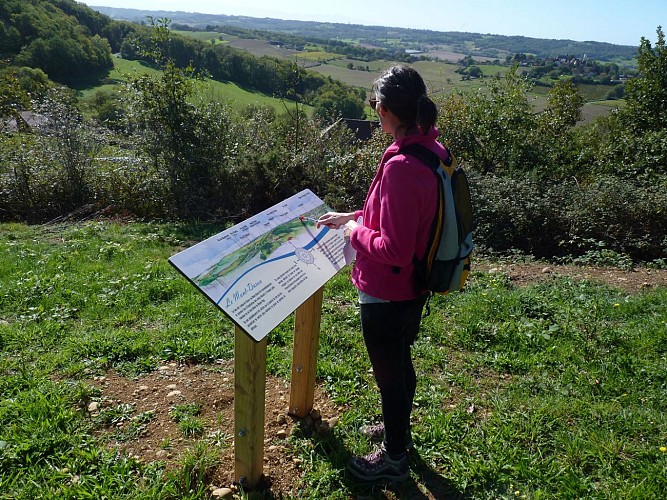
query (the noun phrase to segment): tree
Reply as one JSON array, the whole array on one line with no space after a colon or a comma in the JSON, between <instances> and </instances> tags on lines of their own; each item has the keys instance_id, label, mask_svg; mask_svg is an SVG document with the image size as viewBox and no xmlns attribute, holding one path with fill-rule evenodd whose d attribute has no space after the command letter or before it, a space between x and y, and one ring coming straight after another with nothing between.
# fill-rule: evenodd
<instances>
[{"instance_id":1,"label":"tree","mask_svg":"<svg viewBox=\"0 0 667 500\"><path fill-rule=\"evenodd\" d=\"M4 122L12 119L16 120L17 125L20 129L22 122L20 116L20 112L30 108L30 96L22 87L14 70L3 70L0 74L0 122Z\"/></svg>"},{"instance_id":2,"label":"tree","mask_svg":"<svg viewBox=\"0 0 667 500\"><path fill-rule=\"evenodd\" d=\"M486 83L484 88L472 93L453 94L444 103L439 121L439 128L455 153L469 164L485 172L498 171L530 171L538 165L539 151L537 130L538 126L532 105L528 98L528 93L531 88L530 82L518 73L516 66L504 78L494 77Z\"/></svg>"},{"instance_id":3,"label":"tree","mask_svg":"<svg viewBox=\"0 0 667 500\"><path fill-rule=\"evenodd\" d=\"M101 31L110 19L73 0L28 1L4 0L0 9L0 54L13 65L34 67L43 70L52 80L69 84L80 78L86 78L113 67L109 42L100 36Z\"/></svg>"},{"instance_id":4,"label":"tree","mask_svg":"<svg viewBox=\"0 0 667 500\"><path fill-rule=\"evenodd\" d=\"M341 93L340 89L336 89L332 87L320 93L314 100L315 111L313 117L327 123L331 123L340 117L358 119L363 118L364 114L364 108L357 96L351 93Z\"/></svg>"},{"instance_id":5,"label":"tree","mask_svg":"<svg viewBox=\"0 0 667 500\"><path fill-rule=\"evenodd\" d=\"M19 32L16 28L11 26L7 28L4 25L4 23L0 22L0 53L14 55L21 49L21 36Z\"/></svg>"},{"instance_id":6,"label":"tree","mask_svg":"<svg viewBox=\"0 0 667 500\"><path fill-rule=\"evenodd\" d=\"M123 124L126 114L123 101L118 94L97 90L92 98L93 114L99 123L114 131L123 131Z\"/></svg>"},{"instance_id":7,"label":"tree","mask_svg":"<svg viewBox=\"0 0 667 500\"><path fill-rule=\"evenodd\" d=\"M479 66L471 66L466 70L466 74L472 78L480 78L483 76L483 72Z\"/></svg>"},{"instance_id":8,"label":"tree","mask_svg":"<svg viewBox=\"0 0 667 500\"><path fill-rule=\"evenodd\" d=\"M544 111L540 116L540 125L543 130L556 137L562 136L581 119L581 112L584 102L584 98L578 91L577 87L569 80L558 80L549 92L547 105Z\"/></svg>"},{"instance_id":9,"label":"tree","mask_svg":"<svg viewBox=\"0 0 667 500\"><path fill-rule=\"evenodd\" d=\"M598 120L599 151L596 155L586 154L594 159L597 172L625 176L635 178L642 176L649 185L653 183L652 176L667 172L667 48L662 28L658 26L656 43L653 47L648 40L642 37L638 51L638 75L625 83L626 106L609 116ZM588 148L588 143L582 143L582 149Z\"/></svg>"},{"instance_id":10,"label":"tree","mask_svg":"<svg viewBox=\"0 0 667 500\"><path fill-rule=\"evenodd\" d=\"M49 126L44 129L46 136L52 140L44 142L44 148L51 151L51 156L58 166L60 181L56 188L59 192L58 198L63 210L68 211L78 208L92 201L93 194L89 180L93 169L93 161L101 146L101 142L94 137L94 131L84 125L82 115L78 108L77 100L74 92L66 87L57 87L50 90L46 99L39 103L39 111L49 118Z\"/></svg>"},{"instance_id":11,"label":"tree","mask_svg":"<svg viewBox=\"0 0 667 500\"><path fill-rule=\"evenodd\" d=\"M623 117L629 125L636 133L644 131L659 131L667 128L667 47L665 43L665 36L662 29L659 25L657 31L657 40L654 48L646 38L642 37L638 51L638 68L639 76L628 81L625 88L625 93L627 105L622 113Z\"/></svg>"},{"instance_id":12,"label":"tree","mask_svg":"<svg viewBox=\"0 0 667 500\"><path fill-rule=\"evenodd\" d=\"M474 59L470 55L466 55L463 59L459 60L459 64L463 67L466 68L474 65L475 63Z\"/></svg>"},{"instance_id":13,"label":"tree","mask_svg":"<svg viewBox=\"0 0 667 500\"><path fill-rule=\"evenodd\" d=\"M607 93L606 98L608 100L616 100L621 99L624 97L625 93L625 87L622 83L618 85L614 86L612 90L611 90Z\"/></svg>"},{"instance_id":14,"label":"tree","mask_svg":"<svg viewBox=\"0 0 667 500\"><path fill-rule=\"evenodd\" d=\"M143 55L151 59L163 69L160 75L155 77L145 75L132 79L131 86L135 91L134 106L130 106L127 117L129 123L137 127L140 134L141 147L150 160L155 170L168 179L168 194L170 198L165 205L175 207L177 216L186 217L209 218L216 200L213 194L219 186L216 168L224 158L224 141L226 137L227 120L224 111L214 105L203 108L192 103L197 80L193 68L179 68L170 56L170 40L169 21L165 19L156 22L152 20L153 32L149 48L144 50Z\"/></svg>"}]
</instances>

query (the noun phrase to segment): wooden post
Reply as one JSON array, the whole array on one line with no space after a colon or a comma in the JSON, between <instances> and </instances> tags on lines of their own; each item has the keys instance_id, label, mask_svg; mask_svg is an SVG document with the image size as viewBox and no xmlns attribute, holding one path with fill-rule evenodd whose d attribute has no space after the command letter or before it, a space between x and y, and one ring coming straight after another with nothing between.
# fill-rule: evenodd
<instances>
[{"instance_id":1,"label":"wooden post","mask_svg":"<svg viewBox=\"0 0 667 500\"><path fill-rule=\"evenodd\" d=\"M302 418L308 415L313 408L315 380L320 329L321 313L323 294L323 286L297 309L295 314L293 358L290 397L289 414L296 417Z\"/></svg>"},{"instance_id":2,"label":"wooden post","mask_svg":"<svg viewBox=\"0 0 667 500\"><path fill-rule=\"evenodd\" d=\"M263 474L263 460L265 405L267 339L256 342L236 324L235 329L235 387L234 410L235 481L241 484L246 488L251 490L258 486Z\"/></svg>"}]
</instances>

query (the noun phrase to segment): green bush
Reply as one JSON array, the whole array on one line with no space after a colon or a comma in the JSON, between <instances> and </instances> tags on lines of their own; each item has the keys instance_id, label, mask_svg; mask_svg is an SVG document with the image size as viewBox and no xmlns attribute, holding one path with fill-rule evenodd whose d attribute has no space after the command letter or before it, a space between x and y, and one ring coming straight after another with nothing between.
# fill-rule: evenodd
<instances>
[{"instance_id":1,"label":"green bush","mask_svg":"<svg viewBox=\"0 0 667 500\"><path fill-rule=\"evenodd\" d=\"M564 218L563 204L572 187L562 183L552 184L539 181L527 175L504 177L488 175L484 176L471 172L470 179L476 220L475 237L478 247L484 250L503 253L511 251L518 251L541 257L553 257L561 252L558 242L567 235L567 224Z\"/></svg>"},{"instance_id":2,"label":"green bush","mask_svg":"<svg viewBox=\"0 0 667 500\"><path fill-rule=\"evenodd\" d=\"M645 178L625 179L619 176L605 175L580 185L573 179L558 181L544 179L535 174L483 175L469 168L476 216L476 241L479 249L499 253L520 252L543 258L589 255L602 249L639 261L657 260L667 254L667 194L664 178L655 174ZM365 144L356 143L346 126L334 126L323 133L316 124L304 118L298 126L293 116L276 116L257 109L243 118L227 114L226 138L219 138L219 144L227 144L218 156L208 155L212 182L207 199L190 212L202 220L241 220L270 206L304 188L310 188L336 210L351 210L361 206L388 138L380 130ZM66 214L85 203L91 204L90 212L107 207L147 218L171 216L177 212L169 195L170 182L161 170L145 159L124 155L128 151L108 146L90 163L85 163L84 192L88 195L77 204L63 190L72 185L53 150L55 138L22 134L5 137L0 146L0 217L4 220L43 222ZM199 198L192 195L188 199L195 203Z\"/></svg>"},{"instance_id":3,"label":"green bush","mask_svg":"<svg viewBox=\"0 0 667 500\"><path fill-rule=\"evenodd\" d=\"M582 248L572 247L570 242L589 241L604 245L607 249L630 256L634 260L652 260L663 258L667 253L667 184L664 180L656 182L643 182L639 180L627 180L611 176L600 177L594 182L572 192L564 215L569 224L568 239L565 248L568 253L575 254Z\"/></svg>"},{"instance_id":4,"label":"green bush","mask_svg":"<svg viewBox=\"0 0 667 500\"><path fill-rule=\"evenodd\" d=\"M481 176L472 172L471 179L476 217L476 230L475 237L479 247L487 251L502 253L517 251L543 258L550 258L568 255L579 256L603 251L626 256L634 261L650 261L662 258L667 254L667 195L665 181L649 183L637 180L631 181L612 176L600 177L596 182L580 186L574 182L546 183L527 177L513 177Z\"/></svg>"},{"instance_id":5,"label":"green bush","mask_svg":"<svg viewBox=\"0 0 667 500\"><path fill-rule=\"evenodd\" d=\"M0 144L0 216L4 220L17 220L31 222L36 222L47 220L60 212L60 207L55 204L52 187L58 184L55 174L42 154L38 139L32 136L14 135L4 138Z\"/></svg>"}]
</instances>

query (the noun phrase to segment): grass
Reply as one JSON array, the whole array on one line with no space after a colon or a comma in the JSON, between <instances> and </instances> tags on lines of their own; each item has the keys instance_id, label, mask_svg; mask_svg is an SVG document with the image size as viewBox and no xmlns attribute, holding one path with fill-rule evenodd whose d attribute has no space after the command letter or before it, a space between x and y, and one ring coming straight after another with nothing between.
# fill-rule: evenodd
<instances>
[{"instance_id":1,"label":"grass","mask_svg":"<svg viewBox=\"0 0 667 500\"><path fill-rule=\"evenodd\" d=\"M207 78L200 83L199 95L204 102L223 101L237 111L243 110L249 105L255 105L271 107L279 111L284 111L286 106L293 107L293 103L266 95L256 91L245 89L232 82L223 82ZM159 72L155 69L139 61L130 61L114 56L114 67L101 84L90 85L77 89L83 101L90 100L96 92L101 91L112 93L120 90L123 83L127 83L130 77L146 74L153 76L157 76ZM301 106L308 114L312 113L313 108L309 106Z\"/></svg>"},{"instance_id":2,"label":"grass","mask_svg":"<svg viewBox=\"0 0 667 500\"><path fill-rule=\"evenodd\" d=\"M346 58L336 54L317 51L297 51L273 46L264 40L239 38L231 35L206 32L178 32L199 40L215 39L215 43L228 43L258 56L268 56L295 61L312 71L364 90L370 90L377 76L394 63L387 61L365 62ZM458 65L436 61L418 61L413 65L423 77L432 95L439 97L445 97L456 91L475 91L483 87L490 77L507 74L510 67L487 64L480 65L485 75L483 79L464 80L456 72ZM271 107L281 112L294 106L293 102L283 100L241 87L233 82L222 82L207 78L201 82L198 95L204 102L224 102L237 111L241 111L251 105ZM102 82L88 82L77 88L83 103L91 101L97 91L111 93L119 91L131 76L146 74L157 76L157 70L139 61L129 61L115 56L114 67ZM608 115L613 108L619 105L619 101L606 101L605 97L611 87L600 85L578 85L579 90L587 102L582 111L582 124L591 123L596 117ZM535 86L533 93L535 98L534 107L539 111L545 107L548 88ZM311 117L314 110L313 106L302 105L301 109ZM365 70L355 69L361 65ZM354 66L348 69L349 62Z\"/></svg>"},{"instance_id":3,"label":"grass","mask_svg":"<svg viewBox=\"0 0 667 500\"><path fill-rule=\"evenodd\" d=\"M221 33L183 31L178 33L188 37L209 42L213 38L215 43L226 43L259 57L268 56L298 62L313 71L355 87L370 90L374 81L381 72L396 63L389 61L374 61L368 62L346 58L338 54L310 50L298 51L269 44L267 40L247 38ZM434 61L417 61L413 65L423 77L432 93L446 96L455 91L475 90L482 86L484 80L463 80L456 71L459 67L457 61L463 58L463 54L449 54L448 60L452 62ZM605 97L612 87L605 85L583 85L578 85L579 91L587 102L596 101L592 109L584 113L585 123L597 116L608 114L610 108L596 105L605 101ZM486 78L498 75L503 76L512 69L508 66L489 64L479 64ZM539 100L548 89L536 88L535 92ZM368 67L369 71L355 69L359 66ZM347 66L350 62L354 65L351 70ZM220 95L225 96L224 89ZM474 44L469 47L474 50Z\"/></svg>"},{"instance_id":4,"label":"grass","mask_svg":"<svg viewBox=\"0 0 667 500\"><path fill-rule=\"evenodd\" d=\"M131 77L136 77L146 74L155 77L159 75L159 71L152 67L140 61L131 61L118 57L113 57L114 66L106 77L102 82L87 83L77 89L82 99L89 99L93 96L95 92L100 91L111 93L120 89L123 84L128 82Z\"/></svg>"},{"instance_id":5,"label":"grass","mask_svg":"<svg viewBox=\"0 0 667 500\"><path fill-rule=\"evenodd\" d=\"M519 289L501 274L474 273L465 294L434 298L415 352L419 383L413 415L413 435L416 445L410 481L404 484L369 486L354 482L343 472L349 456L373 449L355 430L379 417L378 397L360 335L355 292L342 272L326 285L317 376L328 397L344 407L334 431L323 436L291 436L288 446L302 462L303 477L294 477L293 497L306 498L448 498L663 498L667 490L667 425L664 409L667 396L667 289L659 288L634 296L602 285L562 278ZM84 381L113 369L130 376L152 371L166 360L204 364L233 357L232 325L167 264L167 258L179 249L218 232L222 227L199 225L89 223L57 226L0 224L0 499L66 498L112 498L117 499L208 498L206 475L217 461L208 436L202 435L196 405L175 406L172 415L184 434L200 440L176 470L166 470L158 463L143 463L108 450L95 430L128 421L128 440L152 419L150 412L133 417L132 409L119 404L92 418L85 408L98 394ZM269 335L268 372L287 378L291 367L291 321L286 321Z\"/></svg>"},{"instance_id":6,"label":"grass","mask_svg":"<svg viewBox=\"0 0 667 500\"><path fill-rule=\"evenodd\" d=\"M206 31L189 31L173 30L174 33L200 41L209 43L213 45L218 44L228 44L229 42L228 37L231 35L222 35L218 33L214 32ZM235 39L238 37L234 37Z\"/></svg>"},{"instance_id":7,"label":"grass","mask_svg":"<svg viewBox=\"0 0 667 500\"><path fill-rule=\"evenodd\" d=\"M178 423L179 428L184 436L201 436L204 432L204 424L202 420L196 417L200 414L201 407L195 403L177 405L172 409L171 414L173 420Z\"/></svg>"}]
</instances>

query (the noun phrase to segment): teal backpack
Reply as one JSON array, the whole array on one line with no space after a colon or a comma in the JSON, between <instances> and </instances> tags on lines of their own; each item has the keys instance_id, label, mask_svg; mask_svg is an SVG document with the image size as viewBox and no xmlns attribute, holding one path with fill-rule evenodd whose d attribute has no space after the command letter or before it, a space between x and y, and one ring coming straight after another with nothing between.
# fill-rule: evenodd
<instances>
[{"instance_id":1,"label":"teal backpack","mask_svg":"<svg viewBox=\"0 0 667 500\"><path fill-rule=\"evenodd\" d=\"M470 273L471 255L473 248L473 211L467 174L448 150L448 158L445 162L427 148L418 144L412 144L402 148L399 153L408 154L417 158L431 168L438 181L438 194L437 208L426 254L422 260L415 259L415 273L418 287L436 293L443 294L462 290Z\"/></svg>"}]
</instances>

